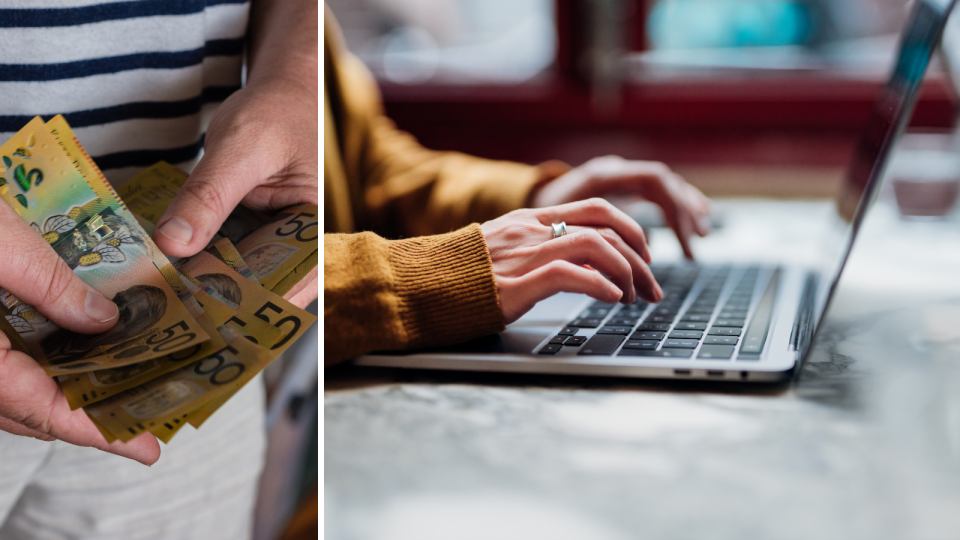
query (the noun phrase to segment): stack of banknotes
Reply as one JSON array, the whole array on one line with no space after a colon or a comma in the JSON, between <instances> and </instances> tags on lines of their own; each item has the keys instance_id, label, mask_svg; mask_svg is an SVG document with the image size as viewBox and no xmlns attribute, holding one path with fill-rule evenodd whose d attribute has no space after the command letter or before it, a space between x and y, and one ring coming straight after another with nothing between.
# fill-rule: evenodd
<instances>
[{"instance_id":1,"label":"stack of banknotes","mask_svg":"<svg viewBox=\"0 0 960 540\"><path fill-rule=\"evenodd\" d=\"M0 288L0 329L9 337L13 347L32 356L61 387L72 409L82 407L108 441L127 441L147 431L167 443L186 423L197 427L312 326L317 318L282 298L318 265L318 206L306 204L281 210L270 219L239 206L206 249L189 258L169 260L150 239L154 226L186 180L187 174L161 161L114 190L79 143L64 118L58 115L45 124L38 116L0 148L0 195L56 252L81 279L118 305L120 313L116 326L102 334L86 335L64 330L6 290Z\"/></svg>"}]
</instances>

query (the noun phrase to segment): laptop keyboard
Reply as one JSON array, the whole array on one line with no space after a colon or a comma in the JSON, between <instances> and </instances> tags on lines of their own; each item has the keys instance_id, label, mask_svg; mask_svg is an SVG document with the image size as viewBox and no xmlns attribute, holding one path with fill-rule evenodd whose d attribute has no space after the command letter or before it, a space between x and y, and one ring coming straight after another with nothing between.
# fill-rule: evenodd
<instances>
[{"instance_id":1,"label":"laptop keyboard","mask_svg":"<svg viewBox=\"0 0 960 540\"><path fill-rule=\"evenodd\" d=\"M594 302L537 351L540 355L554 355L566 348L576 348L579 355L687 358L718 360L732 359L752 361L759 360L770 325L775 297L777 270L773 273L768 286L757 281L763 274L759 267L715 267L685 264L677 265L650 266L664 293L664 299L656 305L639 300L629 305Z\"/></svg>"}]
</instances>

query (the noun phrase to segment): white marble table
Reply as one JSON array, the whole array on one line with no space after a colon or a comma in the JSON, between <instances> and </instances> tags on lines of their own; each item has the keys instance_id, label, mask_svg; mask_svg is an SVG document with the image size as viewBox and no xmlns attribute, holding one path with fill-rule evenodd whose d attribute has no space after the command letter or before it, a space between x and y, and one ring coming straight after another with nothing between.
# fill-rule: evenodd
<instances>
[{"instance_id":1,"label":"white marble table","mask_svg":"<svg viewBox=\"0 0 960 540\"><path fill-rule=\"evenodd\" d=\"M387 370L346 366L326 371L324 417L325 451L324 477L326 534L330 539L628 539L632 538L805 539L957 538L960 534L960 218L937 223L901 222L885 195L868 219L810 360L793 384L762 388L626 380L505 376ZM701 259L803 259L810 255L810 240L832 209L824 202L719 201L726 227L694 245ZM656 260L672 259L680 254L666 231L653 231L651 243Z\"/></svg>"}]
</instances>

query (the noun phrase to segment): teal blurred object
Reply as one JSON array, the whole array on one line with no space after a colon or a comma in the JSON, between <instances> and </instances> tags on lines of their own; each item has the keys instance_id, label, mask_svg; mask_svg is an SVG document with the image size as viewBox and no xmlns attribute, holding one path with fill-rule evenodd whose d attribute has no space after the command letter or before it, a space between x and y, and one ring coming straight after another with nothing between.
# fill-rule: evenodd
<instances>
[{"instance_id":1,"label":"teal blurred object","mask_svg":"<svg viewBox=\"0 0 960 540\"><path fill-rule=\"evenodd\" d=\"M800 45L807 43L812 36L814 19L810 6L806 2L779 0L660 0L650 12L647 30L653 49L725 48Z\"/></svg>"}]
</instances>

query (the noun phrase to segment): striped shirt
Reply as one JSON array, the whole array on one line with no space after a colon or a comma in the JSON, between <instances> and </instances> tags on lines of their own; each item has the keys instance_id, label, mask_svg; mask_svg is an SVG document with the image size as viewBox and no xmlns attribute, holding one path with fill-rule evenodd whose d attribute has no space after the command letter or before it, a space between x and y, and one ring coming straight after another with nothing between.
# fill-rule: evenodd
<instances>
[{"instance_id":1,"label":"striped shirt","mask_svg":"<svg viewBox=\"0 0 960 540\"><path fill-rule=\"evenodd\" d=\"M161 159L190 170L199 158L208 121L218 105L241 86L244 43L250 0L0 0L0 144L8 139L37 114L46 120L57 114L63 114L86 149L111 181L118 184Z\"/></svg>"}]
</instances>

